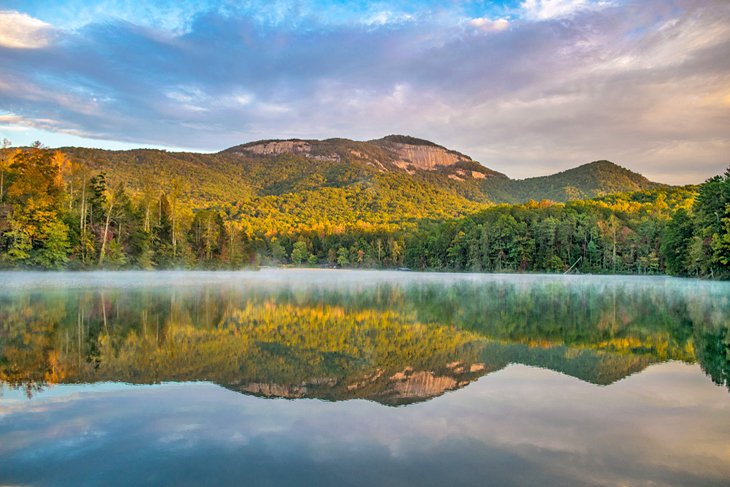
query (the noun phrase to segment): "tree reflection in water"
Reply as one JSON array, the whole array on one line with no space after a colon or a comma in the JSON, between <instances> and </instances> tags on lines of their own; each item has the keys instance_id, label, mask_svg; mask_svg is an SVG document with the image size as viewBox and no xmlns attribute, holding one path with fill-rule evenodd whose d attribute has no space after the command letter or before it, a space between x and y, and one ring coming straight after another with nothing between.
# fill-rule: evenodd
<instances>
[{"instance_id":1,"label":"tree reflection in water","mask_svg":"<svg viewBox=\"0 0 730 487\"><path fill-rule=\"evenodd\" d=\"M730 299L726 284L672 280L615 279L502 278L482 280L379 282L366 286L352 286L246 283L220 283L195 286L110 286L102 288L10 289L0 291L0 379L11 387L24 388L29 396L50 384L114 381L142 384L170 381L210 381L246 394L289 398L314 397L329 400L363 398L394 406L424 400L463 386L512 362L552 369L597 384L609 384L655 363L671 360L698 362L715 383L729 386Z\"/></svg>"}]
</instances>

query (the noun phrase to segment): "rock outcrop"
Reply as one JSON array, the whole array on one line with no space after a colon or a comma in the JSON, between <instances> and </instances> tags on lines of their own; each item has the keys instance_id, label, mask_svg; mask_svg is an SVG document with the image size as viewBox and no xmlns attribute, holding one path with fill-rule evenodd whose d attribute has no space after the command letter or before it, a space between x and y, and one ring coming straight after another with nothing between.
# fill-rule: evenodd
<instances>
[{"instance_id":1,"label":"rock outcrop","mask_svg":"<svg viewBox=\"0 0 730 487\"><path fill-rule=\"evenodd\" d=\"M451 166L459 162L464 162L471 161L471 158L439 147L423 146L396 143L389 146L397 154L398 158L395 162L397 166L405 168L411 166L423 170L433 170L440 166Z\"/></svg>"},{"instance_id":2,"label":"rock outcrop","mask_svg":"<svg viewBox=\"0 0 730 487\"><path fill-rule=\"evenodd\" d=\"M235 153L241 155L247 155L276 156L283 154L287 154L302 155L308 158L322 161L339 162L342 158L337 152L333 151L325 153L313 153L313 142L302 140L274 140L272 141L265 141L257 142L240 146Z\"/></svg>"},{"instance_id":3,"label":"rock outcrop","mask_svg":"<svg viewBox=\"0 0 730 487\"><path fill-rule=\"evenodd\" d=\"M452 166L461 163L471 163L475 162L469 157L456 151L450 150L429 141L406 136L392 135L370 142L385 149L393 154L393 162L396 166L406 169L415 169L432 171L442 167Z\"/></svg>"},{"instance_id":4,"label":"rock outcrop","mask_svg":"<svg viewBox=\"0 0 730 487\"><path fill-rule=\"evenodd\" d=\"M250 156L273 157L288 154L305 157L313 160L330 162L357 161L373 167L382 172L402 170L414 175L416 171L440 172L452 179L463 181L471 179L482 179L499 174L483 166L466 155L425 140L401 135L391 135L380 139L363 142L358 142L347 139L305 140L298 139L282 140L265 140L253 142L228 149L228 152L244 157Z\"/></svg>"}]
</instances>

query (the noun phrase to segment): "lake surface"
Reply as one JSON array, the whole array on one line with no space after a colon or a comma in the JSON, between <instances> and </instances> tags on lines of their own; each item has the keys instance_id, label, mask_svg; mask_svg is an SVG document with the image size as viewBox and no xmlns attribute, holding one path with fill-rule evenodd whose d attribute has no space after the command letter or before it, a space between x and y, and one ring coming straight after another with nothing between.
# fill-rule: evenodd
<instances>
[{"instance_id":1,"label":"lake surface","mask_svg":"<svg viewBox=\"0 0 730 487\"><path fill-rule=\"evenodd\" d=\"M318 270L264 270L249 272L0 273L0 485L318 485L434 485L729 485L730 477L730 283L638 277L443 274Z\"/></svg>"}]
</instances>

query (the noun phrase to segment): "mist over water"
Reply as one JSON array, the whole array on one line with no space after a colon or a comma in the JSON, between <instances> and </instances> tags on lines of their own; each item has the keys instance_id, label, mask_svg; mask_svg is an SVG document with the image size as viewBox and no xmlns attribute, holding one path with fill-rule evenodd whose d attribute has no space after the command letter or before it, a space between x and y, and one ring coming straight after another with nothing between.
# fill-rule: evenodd
<instances>
[{"instance_id":1,"label":"mist over water","mask_svg":"<svg viewBox=\"0 0 730 487\"><path fill-rule=\"evenodd\" d=\"M384 283L413 284L435 283L447 286L459 283L506 283L512 285L555 284L566 286L604 286L632 288L668 287L675 290L707 289L722 294L730 293L730 283L723 281L715 281L679 278L664 276L543 274L418 272L383 270L311 269L282 269L265 267L254 271L177 271L173 270L135 271L50 272L18 271L0 272L0 291L22 288L35 289L54 287L72 289L101 287L118 288L134 288L152 286L226 285L230 286L251 285L285 285L337 287L343 285L377 286Z\"/></svg>"},{"instance_id":2,"label":"mist over water","mask_svg":"<svg viewBox=\"0 0 730 487\"><path fill-rule=\"evenodd\" d=\"M239 485L242 477L254 484L347 485L483 485L486 480L498 485L614 484L721 485L730 475L730 394L727 387L730 374L730 283L656 277L412 273L407 272L262 269L249 272L175 272L0 273L0 483L40 485L196 485L202 483Z\"/></svg>"}]
</instances>

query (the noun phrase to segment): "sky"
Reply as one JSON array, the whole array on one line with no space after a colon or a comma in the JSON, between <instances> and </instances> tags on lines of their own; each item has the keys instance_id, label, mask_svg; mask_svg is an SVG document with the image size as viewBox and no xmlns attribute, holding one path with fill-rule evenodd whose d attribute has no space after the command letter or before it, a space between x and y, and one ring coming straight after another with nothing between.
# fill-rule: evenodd
<instances>
[{"instance_id":1,"label":"sky","mask_svg":"<svg viewBox=\"0 0 730 487\"><path fill-rule=\"evenodd\" d=\"M491 168L516 178L549 174L595 160L608 159L657 181L675 184L698 183L730 167L730 0L671 0L351 1L212 1L208 0L98 1L0 0L0 136L19 146L38 140L51 147L72 145L116 149L144 147L211 152L258 139L344 137L363 141L395 133L425 138L467 154Z\"/></svg>"}]
</instances>

